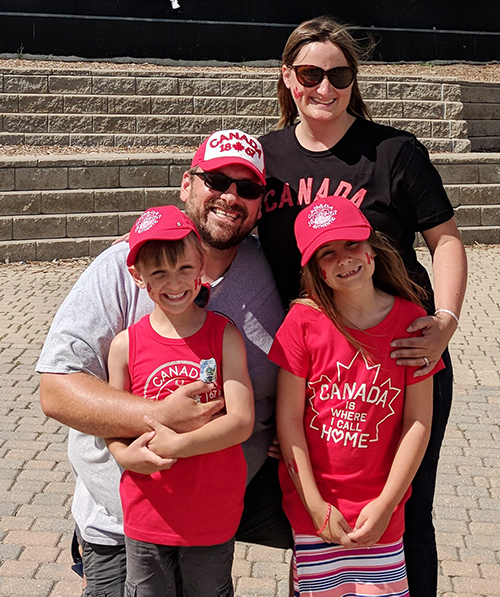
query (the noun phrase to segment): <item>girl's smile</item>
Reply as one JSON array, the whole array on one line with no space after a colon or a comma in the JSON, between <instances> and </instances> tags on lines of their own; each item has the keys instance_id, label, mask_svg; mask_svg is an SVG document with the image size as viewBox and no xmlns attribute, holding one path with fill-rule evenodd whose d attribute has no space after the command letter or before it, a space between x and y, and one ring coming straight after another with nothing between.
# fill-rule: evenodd
<instances>
[{"instance_id":1,"label":"girl's smile","mask_svg":"<svg viewBox=\"0 0 500 597\"><path fill-rule=\"evenodd\" d=\"M372 249L368 241L357 242L353 241L338 240L328 242L317 250L316 258L324 280L333 290L351 292L363 287L356 283L353 287L354 281L364 285L368 283L371 288L373 285L372 278L375 267Z\"/></svg>"}]
</instances>

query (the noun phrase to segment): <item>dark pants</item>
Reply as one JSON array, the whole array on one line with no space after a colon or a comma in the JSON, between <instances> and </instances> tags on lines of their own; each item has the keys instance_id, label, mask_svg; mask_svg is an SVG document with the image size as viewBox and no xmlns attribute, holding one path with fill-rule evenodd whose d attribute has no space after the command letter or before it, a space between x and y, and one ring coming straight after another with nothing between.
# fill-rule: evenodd
<instances>
[{"instance_id":1,"label":"dark pants","mask_svg":"<svg viewBox=\"0 0 500 597\"><path fill-rule=\"evenodd\" d=\"M282 495L278 477L278 460L268 457L248 486L245 494L243 515L236 536L236 540L284 549L293 548L293 539L290 525L282 509L281 503ZM125 546L105 546L85 543L80 538L80 542L84 549L83 558L83 569L87 578L88 588L85 594L91 597L122 597L125 585L126 571L126 561Z\"/></svg>"},{"instance_id":2,"label":"dark pants","mask_svg":"<svg viewBox=\"0 0 500 597\"><path fill-rule=\"evenodd\" d=\"M409 588L411 597L436 597L437 587L438 563L435 534L432 518L432 512L439 455L451 407L453 378L450 357L447 349L443 354L442 358L447 368L434 375L433 417L430 440L425 455L412 484L412 494L405 507L405 518L406 530L404 536L404 542Z\"/></svg>"}]
</instances>

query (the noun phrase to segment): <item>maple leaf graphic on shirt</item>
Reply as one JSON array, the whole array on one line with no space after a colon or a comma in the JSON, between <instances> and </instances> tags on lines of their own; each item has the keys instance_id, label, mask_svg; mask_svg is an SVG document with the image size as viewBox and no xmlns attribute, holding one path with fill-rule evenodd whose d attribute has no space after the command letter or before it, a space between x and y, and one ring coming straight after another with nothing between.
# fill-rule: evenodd
<instances>
[{"instance_id":1,"label":"maple leaf graphic on shirt","mask_svg":"<svg viewBox=\"0 0 500 597\"><path fill-rule=\"evenodd\" d=\"M375 442L379 440L379 428L382 423L395 414L392 404L401 392L401 388L393 387L390 376L380 383L379 378L381 364L370 364L359 350L347 365L337 360L336 369L336 377L332 380L326 375L322 374L318 380L308 382L308 387L313 391L308 401L314 414L310 423L311 428L320 431L316 420L320 413L315 407L315 402L320 401L334 400L337 404L341 402L344 406L347 401L355 400L358 405L368 404L368 408L372 408L372 404L382 404L383 408L377 409L383 417L375 424L375 435L368 441ZM354 366L356 373L353 380L348 380L348 373ZM331 408L333 426L335 418L336 406Z\"/></svg>"}]
</instances>

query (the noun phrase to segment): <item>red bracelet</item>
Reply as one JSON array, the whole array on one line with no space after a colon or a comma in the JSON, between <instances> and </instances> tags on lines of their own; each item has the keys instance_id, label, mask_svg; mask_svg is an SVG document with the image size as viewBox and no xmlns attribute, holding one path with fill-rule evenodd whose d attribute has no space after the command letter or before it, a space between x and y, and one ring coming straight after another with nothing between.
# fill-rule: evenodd
<instances>
[{"instance_id":1,"label":"red bracelet","mask_svg":"<svg viewBox=\"0 0 500 597\"><path fill-rule=\"evenodd\" d=\"M330 503L328 503L327 508L327 510L324 522L321 528L317 531L317 535L321 535L321 534L325 529L328 523L331 512L331 507L332 507Z\"/></svg>"}]
</instances>

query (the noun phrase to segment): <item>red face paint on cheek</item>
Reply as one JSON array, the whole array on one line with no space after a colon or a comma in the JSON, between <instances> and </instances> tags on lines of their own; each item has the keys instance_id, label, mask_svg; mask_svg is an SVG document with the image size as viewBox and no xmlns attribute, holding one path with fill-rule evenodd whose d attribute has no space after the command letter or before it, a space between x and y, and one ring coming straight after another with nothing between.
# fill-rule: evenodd
<instances>
[{"instance_id":1,"label":"red face paint on cheek","mask_svg":"<svg viewBox=\"0 0 500 597\"><path fill-rule=\"evenodd\" d=\"M372 264L370 263L374 262L374 258L370 251L365 253L365 254L367 261L368 264Z\"/></svg>"},{"instance_id":2,"label":"red face paint on cheek","mask_svg":"<svg viewBox=\"0 0 500 597\"><path fill-rule=\"evenodd\" d=\"M149 282L148 282L146 287L149 294L151 292L152 288Z\"/></svg>"},{"instance_id":3,"label":"red face paint on cheek","mask_svg":"<svg viewBox=\"0 0 500 597\"><path fill-rule=\"evenodd\" d=\"M325 281L327 279L327 275L326 270L322 268L321 271L322 276Z\"/></svg>"},{"instance_id":4,"label":"red face paint on cheek","mask_svg":"<svg viewBox=\"0 0 500 597\"><path fill-rule=\"evenodd\" d=\"M303 95L303 91L302 93L298 88L294 87L293 90L293 94L296 100L300 99Z\"/></svg>"},{"instance_id":5,"label":"red face paint on cheek","mask_svg":"<svg viewBox=\"0 0 500 597\"><path fill-rule=\"evenodd\" d=\"M201 288L201 278L199 278L194 281L194 289L197 290L200 286Z\"/></svg>"}]
</instances>

